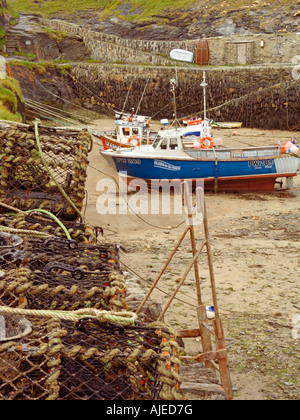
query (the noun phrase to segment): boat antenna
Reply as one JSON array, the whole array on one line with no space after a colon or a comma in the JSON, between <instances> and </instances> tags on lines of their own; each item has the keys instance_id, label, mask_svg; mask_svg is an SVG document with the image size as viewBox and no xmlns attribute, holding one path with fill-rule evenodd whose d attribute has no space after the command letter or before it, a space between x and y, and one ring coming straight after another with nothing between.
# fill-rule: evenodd
<instances>
[{"instance_id":1,"label":"boat antenna","mask_svg":"<svg viewBox=\"0 0 300 420\"><path fill-rule=\"evenodd\" d=\"M144 90L139 103L137 108L135 116L137 116L138 111L140 106L146 90L147 86L149 82L150 77L148 77Z\"/></svg>"},{"instance_id":2,"label":"boat antenna","mask_svg":"<svg viewBox=\"0 0 300 420\"><path fill-rule=\"evenodd\" d=\"M203 80L200 86L203 88L204 107L204 122L206 119L206 88L208 85L206 82L206 73L204 70L203 75Z\"/></svg>"}]
</instances>

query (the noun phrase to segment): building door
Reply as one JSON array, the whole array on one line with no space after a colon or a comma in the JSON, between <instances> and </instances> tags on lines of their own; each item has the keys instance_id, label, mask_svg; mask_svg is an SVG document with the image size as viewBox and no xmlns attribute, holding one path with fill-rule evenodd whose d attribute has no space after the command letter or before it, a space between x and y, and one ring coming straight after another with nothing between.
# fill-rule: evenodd
<instances>
[{"instance_id":1,"label":"building door","mask_svg":"<svg viewBox=\"0 0 300 420\"><path fill-rule=\"evenodd\" d=\"M237 63L242 65L247 63L247 44L245 43L240 43L238 44L237 45Z\"/></svg>"}]
</instances>

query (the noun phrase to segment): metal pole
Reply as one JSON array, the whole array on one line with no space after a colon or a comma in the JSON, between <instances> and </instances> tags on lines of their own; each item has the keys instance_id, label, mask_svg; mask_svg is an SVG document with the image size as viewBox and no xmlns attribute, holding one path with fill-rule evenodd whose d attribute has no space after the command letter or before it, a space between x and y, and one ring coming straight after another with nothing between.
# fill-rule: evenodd
<instances>
[{"instance_id":1,"label":"metal pole","mask_svg":"<svg viewBox=\"0 0 300 420\"><path fill-rule=\"evenodd\" d=\"M204 106L204 122L206 119L206 88L208 85L206 82L206 73L204 70L203 75L203 82L201 83L201 87L203 87Z\"/></svg>"},{"instance_id":2,"label":"metal pole","mask_svg":"<svg viewBox=\"0 0 300 420\"><path fill-rule=\"evenodd\" d=\"M171 88L171 92L173 93L173 97L174 115L175 127L177 131L177 129L179 125L177 118L177 111L176 96L176 92L175 90L178 83L176 79L172 79L170 80Z\"/></svg>"},{"instance_id":3,"label":"metal pole","mask_svg":"<svg viewBox=\"0 0 300 420\"><path fill-rule=\"evenodd\" d=\"M145 88L144 89L142 96L139 103L136 111L135 116L137 116L138 112L140 106L146 90L147 86L149 82L150 77L148 77Z\"/></svg>"}]
</instances>

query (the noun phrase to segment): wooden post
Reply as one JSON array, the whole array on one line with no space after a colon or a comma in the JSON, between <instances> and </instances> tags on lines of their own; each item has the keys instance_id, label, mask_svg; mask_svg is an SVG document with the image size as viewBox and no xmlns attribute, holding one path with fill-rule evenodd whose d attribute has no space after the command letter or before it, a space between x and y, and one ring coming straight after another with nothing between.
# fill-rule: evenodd
<instances>
[{"instance_id":1,"label":"wooden post","mask_svg":"<svg viewBox=\"0 0 300 420\"><path fill-rule=\"evenodd\" d=\"M210 242L206 206L204 198L204 193L203 189L198 189L195 194L198 195L198 203L200 200L203 205L203 221L206 244L209 270L211 286L212 296L215 313L215 319L213 323L214 327L216 344L217 350L226 352L226 357L219 359L219 368L222 385L226 393L228 399L233 399L232 385L231 380L228 364L226 346L224 332L222 322L220 318L217 296L215 279Z\"/></svg>"},{"instance_id":2,"label":"wooden post","mask_svg":"<svg viewBox=\"0 0 300 420\"><path fill-rule=\"evenodd\" d=\"M208 330L203 326L207 321L206 308L203 304L201 292L201 286L198 261L197 262L200 252L194 262L194 267L196 287L198 305L197 310L197 314L199 329L199 333L201 340L203 352L207 352L212 351L212 346L210 334ZM197 254L197 249L196 245L195 232L193 221L193 210L191 206L190 198L190 194L189 183L186 181L183 182L184 194L184 199L187 209L191 242L192 250L194 258ZM210 368L214 367L210 360L205 362L206 367ZM199 198L197 204L197 208L199 204ZM206 241L204 243L207 247Z\"/></svg>"},{"instance_id":3,"label":"wooden post","mask_svg":"<svg viewBox=\"0 0 300 420\"><path fill-rule=\"evenodd\" d=\"M169 257L163 268L156 279L152 286L141 303L136 312L136 314L139 314L143 308L146 302L147 301L154 290L159 281L167 268L181 244L189 230L189 228L187 228L182 235L180 239L174 248Z\"/></svg>"}]
</instances>

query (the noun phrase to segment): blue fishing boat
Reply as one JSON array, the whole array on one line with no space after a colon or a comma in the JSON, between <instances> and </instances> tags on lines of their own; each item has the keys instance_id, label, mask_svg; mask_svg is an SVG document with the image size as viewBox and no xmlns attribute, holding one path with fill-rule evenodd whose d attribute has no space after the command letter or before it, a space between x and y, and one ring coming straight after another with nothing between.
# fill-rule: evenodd
<instances>
[{"instance_id":1,"label":"blue fishing boat","mask_svg":"<svg viewBox=\"0 0 300 420\"><path fill-rule=\"evenodd\" d=\"M286 178L288 188L292 187L294 178L299 170L299 156L296 152L288 153L284 145L235 148L224 148L213 138L209 121L206 117L205 89L207 85L204 72L204 77L201 85L204 90L204 117L200 124L199 130L201 137L189 136L188 142L185 134L181 128L175 125L175 129L160 130L151 145L142 145L125 149L120 147L114 150L101 151L102 154L118 173L125 177L128 184L137 179L146 180L150 188L163 181L176 181L188 180L192 181L203 180L205 190L222 191L273 191L278 178ZM173 87L174 103L176 105L174 85L176 81L170 80ZM177 119L175 106L175 123Z\"/></svg>"},{"instance_id":2,"label":"blue fishing boat","mask_svg":"<svg viewBox=\"0 0 300 420\"><path fill-rule=\"evenodd\" d=\"M150 188L158 181L165 180L194 180L203 179L205 189L215 191L269 191L274 190L277 178L286 178L288 187L292 186L293 177L297 176L300 161L298 156L281 153L280 145L274 146L235 148L214 148L211 142L211 137L207 136L203 137L200 143L188 144L183 141L183 135L165 132L163 136L158 135L155 141L150 146L142 146L129 149L108 150L100 152L115 169L119 173L126 177L128 183L135 179L141 179L146 180Z\"/></svg>"}]
</instances>

